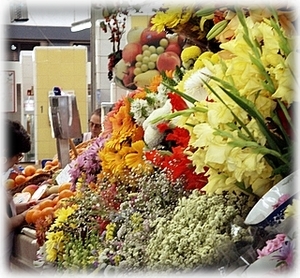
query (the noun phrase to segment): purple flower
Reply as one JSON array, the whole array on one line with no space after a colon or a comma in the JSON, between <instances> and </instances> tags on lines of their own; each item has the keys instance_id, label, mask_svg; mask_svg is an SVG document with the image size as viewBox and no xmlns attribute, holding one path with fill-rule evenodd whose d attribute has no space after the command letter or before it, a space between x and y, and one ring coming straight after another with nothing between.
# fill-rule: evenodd
<instances>
[{"instance_id":1,"label":"purple flower","mask_svg":"<svg viewBox=\"0 0 300 278\"><path fill-rule=\"evenodd\" d=\"M99 150L103 147L105 142L106 142L107 138L104 138L100 137L96 139L95 140L91 146L90 146L74 160L70 163L70 168L69 173L71 177L71 181L74 185L75 184L78 178L84 173L86 174L86 180L88 183L97 181L96 180L97 174L100 173L101 169L101 163L100 159L98 155Z\"/></svg>"},{"instance_id":2,"label":"purple flower","mask_svg":"<svg viewBox=\"0 0 300 278\"><path fill-rule=\"evenodd\" d=\"M282 246L279 251L279 253L278 255L274 255L273 258L277 259L280 262L284 262L289 266L291 266L293 263L293 252L294 248L292 242L290 241L285 241L282 245Z\"/></svg>"}]
</instances>

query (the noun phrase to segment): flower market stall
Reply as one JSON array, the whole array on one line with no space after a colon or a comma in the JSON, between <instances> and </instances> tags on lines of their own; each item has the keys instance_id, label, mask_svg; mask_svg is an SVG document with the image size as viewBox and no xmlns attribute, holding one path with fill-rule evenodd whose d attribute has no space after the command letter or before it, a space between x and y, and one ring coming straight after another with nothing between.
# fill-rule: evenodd
<instances>
[{"instance_id":1,"label":"flower market stall","mask_svg":"<svg viewBox=\"0 0 300 278\"><path fill-rule=\"evenodd\" d=\"M267 7L210 7L189 5L175 8L165 6L155 12L151 20L151 31L177 33L184 37L184 44L180 53L181 63L170 70L163 70L152 76L149 85L139 86L117 101L105 118L104 129L99 138L93 140L69 165L72 195L60 199L53 214L35 219L33 225L38 245L35 263L40 272L49 270L60 273L68 273L116 275L124 273L209 273L221 276L240 275L250 276L258 270L265 274L288 273L295 269L296 247L298 189L293 186L299 173L292 162L294 158L293 152L296 133L294 120L296 81L296 17L294 9Z\"/></svg>"}]
</instances>

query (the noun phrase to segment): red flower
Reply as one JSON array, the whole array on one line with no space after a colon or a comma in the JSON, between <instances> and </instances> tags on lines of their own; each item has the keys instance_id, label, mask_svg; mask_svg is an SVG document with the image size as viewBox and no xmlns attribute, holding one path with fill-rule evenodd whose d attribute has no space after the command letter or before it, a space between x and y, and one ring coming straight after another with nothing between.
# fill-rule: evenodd
<instances>
[{"instance_id":1,"label":"red flower","mask_svg":"<svg viewBox=\"0 0 300 278\"><path fill-rule=\"evenodd\" d=\"M104 203L104 206L110 209L113 209L118 210L120 206L120 204L117 200L117 188L116 184L112 184L111 186L106 189L102 190L100 194L103 199Z\"/></svg>"},{"instance_id":2,"label":"red flower","mask_svg":"<svg viewBox=\"0 0 300 278\"><path fill-rule=\"evenodd\" d=\"M191 163L191 162L184 153L184 148L178 146L172 148L172 153L163 155L156 150L152 151L146 153L146 158L152 162L153 164L161 169L168 169L167 173L168 177L171 181L175 181L179 178L185 179L185 186L184 186L186 190L191 190L196 189L201 190L207 183L208 176L207 178L204 173L199 174L195 173L195 167ZM204 169L207 171L208 168Z\"/></svg>"},{"instance_id":3,"label":"red flower","mask_svg":"<svg viewBox=\"0 0 300 278\"><path fill-rule=\"evenodd\" d=\"M110 222L110 221L106 219L102 219L101 217L98 217L97 221L99 225L99 233L100 235L105 231L106 227Z\"/></svg>"},{"instance_id":4,"label":"red flower","mask_svg":"<svg viewBox=\"0 0 300 278\"><path fill-rule=\"evenodd\" d=\"M158 129L160 133L164 133L166 130L170 129L169 124L168 122L161 122L163 123L159 123L157 126Z\"/></svg>"},{"instance_id":5,"label":"red flower","mask_svg":"<svg viewBox=\"0 0 300 278\"><path fill-rule=\"evenodd\" d=\"M187 109L188 107L186 103L178 94L174 93L168 93L168 96L170 99L172 107L172 112L177 111L179 111Z\"/></svg>"},{"instance_id":6,"label":"red flower","mask_svg":"<svg viewBox=\"0 0 300 278\"><path fill-rule=\"evenodd\" d=\"M188 145L190 138L189 132L184 128L176 127L172 130L172 133L170 133L166 136L166 140L169 141L175 141L176 145L180 146L184 148L186 148Z\"/></svg>"},{"instance_id":7,"label":"red flower","mask_svg":"<svg viewBox=\"0 0 300 278\"><path fill-rule=\"evenodd\" d=\"M164 158L157 150L153 150L151 151L145 152L145 156L147 160L151 161L155 166L160 166L163 162Z\"/></svg>"}]
</instances>

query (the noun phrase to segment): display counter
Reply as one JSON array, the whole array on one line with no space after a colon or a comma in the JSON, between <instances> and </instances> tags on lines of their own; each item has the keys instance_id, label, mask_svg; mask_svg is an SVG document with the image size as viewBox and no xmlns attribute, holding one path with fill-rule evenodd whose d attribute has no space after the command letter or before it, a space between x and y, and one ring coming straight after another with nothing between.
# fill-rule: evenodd
<instances>
[{"instance_id":1,"label":"display counter","mask_svg":"<svg viewBox=\"0 0 300 278\"><path fill-rule=\"evenodd\" d=\"M15 235L14 241L13 254L11 260L12 265L13 269L17 269L21 271L32 272L40 272L40 269L35 267L34 265L34 261L36 260L37 251L39 247L38 246L36 242L35 234L35 230L31 228L23 228L21 232Z\"/></svg>"}]
</instances>

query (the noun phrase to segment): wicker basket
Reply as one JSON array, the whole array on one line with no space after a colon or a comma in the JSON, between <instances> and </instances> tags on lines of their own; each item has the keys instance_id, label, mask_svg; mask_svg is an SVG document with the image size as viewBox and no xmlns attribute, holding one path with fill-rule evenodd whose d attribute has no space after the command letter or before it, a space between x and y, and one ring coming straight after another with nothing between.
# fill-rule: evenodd
<instances>
[{"instance_id":1,"label":"wicker basket","mask_svg":"<svg viewBox=\"0 0 300 278\"><path fill-rule=\"evenodd\" d=\"M70 159L73 160L84 151L92 145L92 144L96 139L97 138L92 138L92 139L85 141L79 144L75 147L77 152L77 153L76 155L72 149L69 151Z\"/></svg>"},{"instance_id":2,"label":"wicker basket","mask_svg":"<svg viewBox=\"0 0 300 278\"><path fill-rule=\"evenodd\" d=\"M39 185L43 182L50 178L50 174L46 173L42 173L34 176L30 179L24 183L18 186L8 190L12 195L12 196L16 194L16 193L20 193L25 187L31 184L34 184Z\"/></svg>"}]
</instances>

